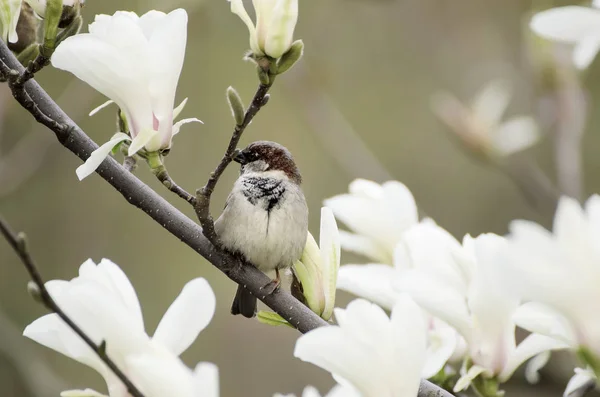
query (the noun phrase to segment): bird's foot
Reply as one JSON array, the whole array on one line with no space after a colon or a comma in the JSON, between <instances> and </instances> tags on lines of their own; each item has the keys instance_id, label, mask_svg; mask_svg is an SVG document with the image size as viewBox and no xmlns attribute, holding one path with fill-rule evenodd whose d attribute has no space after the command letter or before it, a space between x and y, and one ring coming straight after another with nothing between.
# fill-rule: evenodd
<instances>
[{"instance_id":1,"label":"bird's foot","mask_svg":"<svg viewBox=\"0 0 600 397\"><path fill-rule=\"evenodd\" d=\"M268 283L260 289L263 291L268 295L270 295L274 293L280 286L281 282L279 271L279 269L276 269L276 278Z\"/></svg>"},{"instance_id":2,"label":"bird's foot","mask_svg":"<svg viewBox=\"0 0 600 397\"><path fill-rule=\"evenodd\" d=\"M277 280L272 280L261 288L261 292L262 290L266 295L270 295L274 293L280 286L280 280L276 279Z\"/></svg>"}]
</instances>

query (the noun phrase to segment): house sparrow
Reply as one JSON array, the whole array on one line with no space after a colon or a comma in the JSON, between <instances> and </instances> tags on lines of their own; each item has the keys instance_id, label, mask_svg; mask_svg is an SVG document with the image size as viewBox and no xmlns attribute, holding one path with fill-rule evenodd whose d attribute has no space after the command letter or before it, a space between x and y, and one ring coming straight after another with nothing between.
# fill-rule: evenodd
<instances>
[{"instance_id":1,"label":"house sparrow","mask_svg":"<svg viewBox=\"0 0 600 397\"><path fill-rule=\"evenodd\" d=\"M306 243L308 228L308 210L304 195L300 187L301 175L289 151L281 145L271 141L256 141L242 150L237 150L233 160L241 164L240 176L235 183L228 197L224 211L215 223L215 230L221 241L222 245L232 253L241 254L245 260L264 272L276 270L275 286L279 285L279 270L291 267L295 260L300 259ZM251 319L256 313L257 299L246 289L239 285L231 310L232 314L240 314Z\"/></svg>"}]
</instances>

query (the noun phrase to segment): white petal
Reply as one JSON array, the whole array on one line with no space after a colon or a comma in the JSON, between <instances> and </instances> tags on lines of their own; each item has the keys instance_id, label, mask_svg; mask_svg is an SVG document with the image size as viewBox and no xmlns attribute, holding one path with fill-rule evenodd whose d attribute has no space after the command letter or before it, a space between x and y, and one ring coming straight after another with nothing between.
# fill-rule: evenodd
<instances>
[{"instance_id":1,"label":"white petal","mask_svg":"<svg viewBox=\"0 0 600 397\"><path fill-rule=\"evenodd\" d=\"M600 11L586 7L574 6L566 6L549 9L534 15L530 23L531 29L539 35L545 38L558 41L570 42L574 43L583 39L591 33L598 29L600 22Z\"/></svg>"},{"instance_id":2,"label":"white petal","mask_svg":"<svg viewBox=\"0 0 600 397\"><path fill-rule=\"evenodd\" d=\"M430 321L435 325L428 332L428 342L425 365L423 369L422 376L427 379L437 374L445 366L447 362L452 356L457 346L458 339L458 335L454 329L439 320L435 321Z\"/></svg>"},{"instance_id":3,"label":"white petal","mask_svg":"<svg viewBox=\"0 0 600 397\"><path fill-rule=\"evenodd\" d=\"M417 395L426 357L426 329L422 313L420 309L410 297L403 295L396 304L392 310L391 319L393 338L393 343L392 347L395 351L393 367L391 374L402 374L402 376L396 376L392 375L388 380L394 383L393 391L394 395L403 396L413 396Z\"/></svg>"},{"instance_id":4,"label":"white petal","mask_svg":"<svg viewBox=\"0 0 600 397\"><path fill-rule=\"evenodd\" d=\"M211 397L219 397L220 392L219 381L219 374L218 367L211 363L202 362L204 363L198 363L194 371L194 389L196 393L196 396Z\"/></svg>"},{"instance_id":5,"label":"white petal","mask_svg":"<svg viewBox=\"0 0 600 397\"><path fill-rule=\"evenodd\" d=\"M298 0L278 0L274 9L265 43L265 53L274 58L279 58L290 49L293 39L294 32L298 17Z\"/></svg>"},{"instance_id":6,"label":"white petal","mask_svg":"<svg viewBox=\"0 0 600 397\"><path fill-rule=\"evenodd\" d=\"M411 296L421 307L432 315L441 319L456 329L468 341L471 337L471 322L470 315L465 296L448 287L443 281L435 279L421 272L415 271L409 271L398 276L393 280L392 285L396 290L409 293Z\"/></svg>"},{"instance_id":7,"label":"white petal","mask_svg":"<svg viewBox=\"0 0 600 397\"><path fill-rule=\"evenodd\" d=\"M586 69L592 63L600 49L600 30L588 36L576 44L573 54L573 61L575 65L578 69Z\"/></svg>"},{"instance_id":8,"label":"white petal","mask_svg":"<svg viewBox=\"0 0 600 397\"><path fill-rule=\"evenodd\" d=\"M498 125L509 103L511 96L511 90L509 82L505 80L493 80L483 87L481 91L477 94L472 103L473 113L488 127L493 127Z\"/></svg>"},{"instance_id":9,"label":"white petal","mask_svg":"<svg viewBox=\"0 0 600 397\"><path fill-rule=\"evenodd\" d=\"M153 341L163 345L177 356L184 352L194 341L198 335L211 321L215 311L216 303L216 299L214 293L206 280L202 278L197 278L187 283L180 294L167 311L158 326L153 338Z\"/></svg>"},{"instance_id":10,"label":"white petal","mask_svg":"<svg viewBox=\"0 0 600 397\"><path fill-rule=\"evenodd\" d=\"M177 135L180 131L181 127L185 124L194 122L198 122L204 125L203 121L200 120L196 118L187 118L181 120L177 122L173 125L173 135Z\"/></svg>"},{"instance_id":11,"label":"white petal","mask_svg":"<svg viewBox=\"0 0 600 397\"><path fill-rule=\"evenodd\" d=\"M96 391L91 389L85 389L83 390L69 390L61 392L60 395L62 397L109 397Z\"/></svg>"},{"instance_id":12,"label":"white petal","mask_svg":"<svg viewBox=\"0 0 600 397\"><path fill-rule=\"evenodd\" d=\"M552 350L567 349L569 346L563 342L556 339L541 335L535 334L531 334L518 345L515 351L511 354L505 367L499 375L499 378L501 382L507 381L518 367L527 360L541 353Z\"/></svg>"},{"instance_id":13,"label":"white petal","mask_svg":"<svg viewBox=\"0 0 600 397\"><path fill-rule=\"evenodd\" d=\"M333 312L335 301L338 272L340 265L340 258L341 252L339 236L337 225L332 210L324 206L321 211L320 249L322 260L322 275L323 289L325 300L325 306L322 317L326 319L330 318Z\"/></svg>"},{"instance_id":14,"label":"white petal","mask_svg":"<svg viewBox=\"0 0 600 397\"><path fill-rule=\"evenodd\" d=\"M129 375L134 383L139 387L146 397L161 397L165 396L192 397L203 395L201 392L196 393L192 371L183 364L177 357L171 356L158 356L149 354L127 356L126 361Z\"/></svg>"},{"instance_id":15,"label":"white petal","mask_svg":"<svg viewBox=\"0 0 600 397\"><path fill-rule=\"evenodd\" d=\"M526 366L525 371L525 377L527 381L531 384L537 384L540 380L540 376L539 372L548 362L551 357L551 351L547 351L537 355L530 359Z\"/></svg>"},{"instance_id":16,"label":"white petal","mask_svg":"<svg viewBox=\"0 0 600 397\"><path fill-rule=\"evenodd\" d=\"M231 0L231 12L239 16L246 25L248 29L250 38L250 47L254 54L258 55L262 55L258 42L256 29L245 8L243 4L242 0Z\"/></svg>"},{"instance_id":17,"label":"white petal","mask_svg":"<svg viewBox=\"0 0 600 397\"><path fill-rule=\"evenodd\" d=\"M114 101L113 100L109 100L105 102L92 110L89 114L90 117L93 116L101 110L105 108L114 103Z\"/></svg>"},{"instance_id":18,"label":"white petal","mask_svg":"<svg viewBox=\"0 0 600 397\"><path fill-rule=\"evenodd\" d=\"M577 340L575 335L575 331L567 318L550 306L535 302L529 302L520 306L515 312L513 316L513 321L520 327L528 331L550 337L561 341L569 345L574 348L577 346Z\"/></svg>"},{"instance_id":19,"label":"white petal","mask_svg":"<svg viewBox=\"0 0 600 397\"><path fill-rule=\"evenodd\" d=\"M109 141L102 145L91 153L89 158L85 162L85 163L77 168L76 173L80 181L82 180L91 174L97 169L110 153L116 145L126 140L129 140L130 138L127 134L121 133L122 134L117 134Z\"/></svg>"},{"instance_id":20,"label":"white petal","mask_svg":"<svg viewBox=\"0 0 600 397\"><path fill-rule=\"evenodd\" d=\"M119 266L108 259L103 258L97 266L98 271L104 273L107 280L109 282L107 286L121 299L124 305L128 310L134 321L137 324L140 331L144 331L144 325L141 307L135 290L127 276Z\"/></svg>"},{"instance_id":21,"label":"white petal","mask_svg":"<svg viewBox=\"0 0 600 397\"><path fill-rule=\"evenodd\" d=\"M475 247L478 269L469 291L468 302L474 324L473 339L465 338L477 350L472 354L475 362L496 374L504 368L509 353L515 344L514 336L515 326L512 320L513 315L519 304L519 299L508 291L498 282L499 276L502 272L504 263L499 254L506 246L506 242L503 237L492 234L479 235L475 240Z\"/></svg>"},{"instance_id":22,"label":"white petal","mask_svg":"<svg viewBox=\"0 0 600 397\"><path fill-rule=\"evenodd\" d=\"M187 38L187 29L188 17L185 9L176 9L165 16L155 27L149 38L149 45L154 54L153 62L148 66L150 71L150 81L149 91L151 96L154 116L160 121L159 128L161 139L161 148L166 147L172 139L173 111L176 91L184 60Z\"/></svg>"},{"instance_id":23,"label":"white petal","mask_svg":"<svg viewBox=\"0 0 600 397\"><path fill-rule=\"evenodd\" d=\"M149 142L155 138L160 138L159 132L155 130L151 129L143 129L134 137L128 149L128 156L132 156L134 155L145 146L149 144ZM145 148L150 152L160 150L160 139L152 147Z\"/></svg>"},{"instance_id":24,"label":"white petal","mask_svg":"<svg viewBox=\"0 0 600 397\"><path fill-rule=\"evenodd\" d=\"M351 293L358 296L376 303L387 309L391 310L399 295L392 287L391 280L395 277L396 271L390 265L368 264L366 265L346 265L340 267L338 277L337 288Z\"/></svg>"},{"instance_id":25,"label":"white petal","mask_svg":"<svg viewBox=\"0 0 600 397\"><path fill-rule=\"evenodd\" d=\"M363 256L379 263L386 263L391 264L391 259L390 253L379 246L370 238L356 234L349 233L345 231L339 231L340 243L344 250Z\"/></svg>"},{"instance_id":26,"label":"white petal","mask_svg":"<svg viewBox=\"0 0 600 397\"><path fill-rule=\"evenodd\" d=\"M501 124L492 136L492 142L494 149L498 151L503 157L525 149L532 146L538 141L540 136L538 127L534 119L528 116L522 116L513 118Z\"/></svg>"},{"instance_id":27,"label":"white petal","mask_svg":"<svg viewBox=\"0 0 600 397\"><path fill-rule=\"evenodd\" d=\"M39 318L27 326L23 333L24 336L33 340L70 358L89 366L102 374L107 370L102 362L91 349L84 343L82 339L78 336L59 318L57 314L49 314Z\"/></svg>"},{"instance_id":28,"label":"white petal","mask_svg":"<svg viewBox=\"0 0 600 397\"><path fill-rule=\"evenodd\" d=\"M579 397L584 395L580 389L586 390L586 392L589 387L593 387L597 380L593 372L589 368L587 369L575 368L575 374L569 381L565 391L563 395L565 397Z\"/></svg>"},{"instance_id":29,"label":"white petal","mask_svg":"<svg viewBox=\"0 0 600 397\"><path fill-rule=\"evenodd\" d=\"M51 59L53 66L70 72L115 102L125 114L128 122L130 131L135 135L141 128L151 128L153 124L152 113L152 106L148 91L148 72L141 66L150 61L148 54L143 52L149 52L147 43L137 24L121 13L119 18L112 20L109 31L108 37L101 38L96 35L88 34L81 34L69 37L57 47ZM130 45L124 49L117 46L126 44ZM112 36L119 36L120 40Z\"/></svg>"},{"instance_id":30,"label":"white petal","mask_svg":"<svg viewBox=\"0 0 600 397\"><path fill-rule=\"evenodd\" d=\"M185 107L187 103L188 99L189 98L185 98L173 111L173 119L179 118L178 117Z\"/></svg>"}]
</instances>

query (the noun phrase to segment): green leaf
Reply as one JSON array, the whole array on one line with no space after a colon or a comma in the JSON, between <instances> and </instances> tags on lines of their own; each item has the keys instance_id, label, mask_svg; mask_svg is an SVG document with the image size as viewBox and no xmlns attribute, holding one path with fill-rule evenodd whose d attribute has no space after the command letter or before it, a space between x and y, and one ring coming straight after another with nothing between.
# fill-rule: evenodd
<instances>
[{"instance_id":1,"label":"green leaf","mask_svg":"<svg viewBox=\"0 0 600 397\"><path fill-rule=\"evenodd\" d=\"M258 322L265 324L273 326L287 326L293 328L295 328L290 324L283 318L275 312L259 311L257 315Z\"/></svg>"}]
</instances>

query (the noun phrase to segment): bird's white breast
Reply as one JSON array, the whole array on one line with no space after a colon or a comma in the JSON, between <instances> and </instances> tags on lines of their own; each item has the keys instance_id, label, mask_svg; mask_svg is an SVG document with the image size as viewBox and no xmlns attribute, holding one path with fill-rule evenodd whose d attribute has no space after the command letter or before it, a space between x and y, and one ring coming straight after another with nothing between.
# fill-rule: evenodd
<instances>
[{"instance_id":1,"label":"bird's white breast","mask_svg":"<svg viewBox=\"0 0 600 397\"><path fill-rule=\"evenodd\" d=\"M298 184L292 182L280 171L257 172L245 173L237 180L228 198L226 208L215 224L215 229L225 247L234 252L239 252L250 262L263 271L267 271L290 267L294 261L300 258L306 242L308 226L308 211L304 196Z\"/></svg>"}]
</instances>

